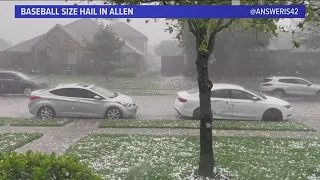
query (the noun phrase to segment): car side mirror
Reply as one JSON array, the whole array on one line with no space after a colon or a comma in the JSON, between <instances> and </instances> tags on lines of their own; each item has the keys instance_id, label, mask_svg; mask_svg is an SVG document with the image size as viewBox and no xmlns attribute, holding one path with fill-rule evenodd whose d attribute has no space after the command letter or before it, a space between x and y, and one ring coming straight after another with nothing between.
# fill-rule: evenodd
<instances>
[{"instance_id":1,"label":"car side mirror","mask_svg":"<svg viewBox=\"0 0 320 180\"><path fill-rule=\"evenodd\" d=\"M103 99L99 96L98 95L94 96L94 99L100 100Z\"/></svg>"},{"instance_id":2,"label":"car side mirror","mask_svg":"<svg viewBox=\"0 0 320 180\"><path fill-rule=\"evenodd\" d=\"M251 98L254 100L252 101L258 101L260 99L256 97Z\"/></svg>"},{"instance_id":3,"label":"car side mirror","mask_svg":"<svg viewBox=\"0 0 320 180\"><path fill-rule=\"evenodd\" d=\"M312 84L313 83L309 83L308 86L311 86Z\"/></svg>"}]
</instances>

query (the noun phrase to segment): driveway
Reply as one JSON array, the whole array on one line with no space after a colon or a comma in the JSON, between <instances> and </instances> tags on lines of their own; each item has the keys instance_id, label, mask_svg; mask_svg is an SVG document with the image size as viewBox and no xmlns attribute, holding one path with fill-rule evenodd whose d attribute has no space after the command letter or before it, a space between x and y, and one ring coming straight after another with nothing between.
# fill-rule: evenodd
<instances>
[{"instance_id":1,"label":"driveway","mask_svg":"<svg viewBox=\"0 0 320 180\"><path fill-rule=\"evenodd\" d=\"M136 119L141 119L145 120L147 119L151 120L164 119L180 119L177 116L173 106L176 96L132 96L136 101L139 107L138 112ZM320 101L310 101L298 99L287 99L291 103L294 110L294 117L291 121L299 122L303 123L312 127L320 131ZM6 96L0 97L0 117L7 117L24 118L33 117L29 112L27 106L29 99L22 96Z\"/></svg>"}]
</instances>

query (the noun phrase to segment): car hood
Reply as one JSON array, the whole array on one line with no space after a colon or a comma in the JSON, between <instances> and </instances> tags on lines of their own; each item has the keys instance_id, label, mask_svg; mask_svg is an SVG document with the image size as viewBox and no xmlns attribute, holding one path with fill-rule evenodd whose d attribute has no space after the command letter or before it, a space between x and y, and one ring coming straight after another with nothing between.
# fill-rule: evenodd
<instances>
[{"instance_id":1,"label":"car hood","mask_svg":"<svg viewBox=\"0 0 320 180\"><path fill-rule=\"evenodd\" d=\"M271 104L286 105L290 105L290 103L288 103L288 102L278 98L269 96L263 96L267 98L268 99L264 99L265 101Z\"/></svg>"},{"instance_id":2,"label":"car hood","mask_svg":"<svg viewBox=\"0 0 320 180\"><path fill-rule=\"evenodd\" d=\"M110 100L115 102L126 103L134 104L135 102L132 97L122 94L118 93L118 96L114 98L111 98Z\"/></svg>"}]
</instances>

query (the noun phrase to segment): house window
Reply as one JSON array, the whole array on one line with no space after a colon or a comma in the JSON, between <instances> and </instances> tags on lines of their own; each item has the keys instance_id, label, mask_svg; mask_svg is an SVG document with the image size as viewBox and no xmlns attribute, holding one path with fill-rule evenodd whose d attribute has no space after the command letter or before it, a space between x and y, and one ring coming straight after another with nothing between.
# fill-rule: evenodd
<instances>
[{"instance_id":1,"label":"house window","mask_svg":"<svg viewBox=\"0 0 320 180\"><path fill-rule=\"evenodd\" d=\"M62 63L61 65L61 69L64 71L71 71L76 70L76 64L74 64Z\"/></svg>"},{"instance_id":2,"label":"house window","mask_svg":"<svg viewBox=\"0 0 320 180\"><path fill-rule=\"evenodd\" d=\"M64 71L72 71L76 69L77 59L78 61L77 57L77 53L67 53L67 63L62 63L61 65L61 69Z\"/></svg>"}]
</instances>

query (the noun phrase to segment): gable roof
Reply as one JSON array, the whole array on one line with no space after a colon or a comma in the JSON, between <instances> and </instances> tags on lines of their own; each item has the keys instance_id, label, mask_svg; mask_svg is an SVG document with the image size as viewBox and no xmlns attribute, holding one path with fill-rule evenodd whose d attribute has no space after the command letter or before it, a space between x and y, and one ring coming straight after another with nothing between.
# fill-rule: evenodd
<instances>
[{"instance_id":1,"label":"gable roof","mask_svg":"<svg viewBox=\"0 0 320 180\"><path fill-rule=\"evenodd\" d=\"M73 34L74 33L65 27L59 24L57 24L52 28L48 31L48 32L41 36L41 38L37 39L38 40L34 42L31 46L31 47L38 43L38 42L43 41L48 44L48 43L49 42L45 41L45 37L46 37L52 32L56 29L58 28L65 32L65 33L81 46L84 47L85 45L83 41Z\"/></svg>"},{"instance_id":2,"label":"gable roof","mask_svg":"<svg viewBox=\"0 0 320 180\"><path fill-rule=\"evenodd\" d=\"M146 36L131 26L127 23L123 22L118 22L111 24L109 27L116 33L121 37L125 39L126 38L144 38L147 42L148 40L147 36Z\"/></svg>"},{"instance_id":3,"label":"gable roof","mask_svg":"<svg viewBox=\"0 0 320 180\"><path fill-rule=\"evenodd\" d=\"M40 41L51 32L57 28L61 29L66 33L80 45L85 47L85 41L89 41L93 40L95 34L99 28L99 24L94 21L95 20L89 19L82 19L75 21L64 26L57 24L46 33L11 47L3 51L10 52L30 52L35 44ZM109 26L125 43L130 49L139 54L144 55L145 53L141 50L139 50L139 46L137 46L134 42L130 42L125 38L130 37L144 38L142 39L148 40L147 37L129 25L125 23L119 22Z\"/></svg>"},{"instance_id":4,"label":"gable roof","mask_svg":"<svg viewBox=\"0 0 320 180\"><path fill-rule=\"evenodd\" d=\"M93 40L94 36L94 35L98 30L100 25L91 19L80 19L64 26L63 26L66 31L70 31L68 32L74 36L74 37L83 42L84 41L89 41Z\"/></svg>"},{"instance_id":5,"label":"gable roof","mask_svg":"<svg viewBox=\"0 0 320 180\"><path fill-rule=\"evenodd\" d=\"M29 40L23 42L19 44L13 46L3 51L12 52L27 52L31 51L31 48L34 43L40 40L41 40L44 35L39 35L41 36L38 36Z\"/></svg>"}]
</instances>

